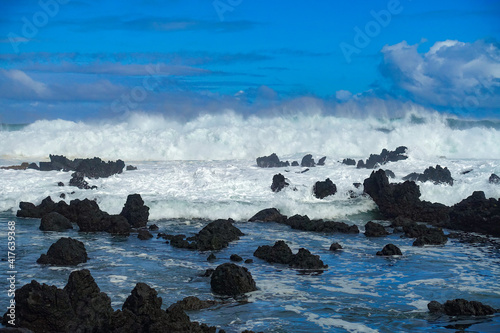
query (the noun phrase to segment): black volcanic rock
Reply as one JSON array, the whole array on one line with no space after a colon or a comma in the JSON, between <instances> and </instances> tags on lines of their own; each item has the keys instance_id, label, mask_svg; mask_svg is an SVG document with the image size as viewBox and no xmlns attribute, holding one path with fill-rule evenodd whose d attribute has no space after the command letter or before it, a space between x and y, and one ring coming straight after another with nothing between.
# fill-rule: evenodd
<instances>
[{"instance_id":1,"label":"black volcanic rock","mask_svg":"<svg viewBox=\"0 0 500 333\"><path fill-rule=\"evenodd\" d=\"M243 261L243 258L240 256L236 254L232 254L230 257L230 260L235 262L239 262Z\"/></svg>"},{"instance_id":2,"label":"black volcanic rock","mask_svg":"<svg viewBox=\"0 0 500 333\"><path fill-rule=\"evenodd\" d=\"M434 223L438 225L443 225L448 222L450 208L444 205L420 200L420 191L418 186L412 181L405 181L404 183L390 184L384 170L380 169L377 171L373 171L369 178L365 179L363 184L365 193L371 196L378 206L380 211L385 218L392 219L399 217L409 218L413 220Z\"/></svg>"},{"instance_id":3,"label":"black volcanic rock","mask_svg":"<svg viewBox=\"0 0 500 333\"><path fill-rule=\"evenodd\" d=\"M257 160L257 164L258 166L263 168L280 167L285 167L290 166L289 162L284 162L280 161L279 157L274 153L268 156L258 157Z\"/></svg>"},{"instance_id":4,"label":"black volcanic rock","mask_svg":"<svg viewBox=\"0 0 500 333\"><path fill-rule=\"evenodd\" d=\"M126 164L121 160L104 162L100 158L96 157L89 159L82 159L68 160L65 156L57 155L49 155L51 162L40 162L39 171L46 171L59 170L66 171L76 171L84 177L93 178L105 178L115 174L121 173Z\"/></svg>"},{"instance_id":5,"label":"black volcanic rock","mask_svg":"<svg viewBox=\"0 0 500 333\"><path fill-rule=\"evenodd\" d=\"M198 297L194 296L189 296L187 297L186 297L180 301L178 301L170 306L169 309L173 309L173 307L179 307L184 311L195 311L211 307L212 306L219 304L219 302L212 300L200 300Z\"/></svg>"},{"instance_id":6,"label":"black volcanic rock","mask_svg":"<svg viewBox=\"0 0 500 333\"><path fill-rule=\"evenodd\" d=\"M331 251L337 251L343 249L343 247L338 243L332 243L329 249Z\"/></svg>"},{"instance_id":7,"label":"black volcanic rock","mask_svg":"<svg viewBox=\"0 0 500 333\"><path fill-rule=\"evenodd\" d=\"M260 245L253 255L270 263L288 264L291 268L302 269L326 269L328 266L323 263L318 255L312 255L308 249L300 248L297 254L293 254L291 250L284 241L280 240L275 243L272 247L267 245L261 246Z\"/></svg>"},{"instance_id":8,"label":"black volcanic rock","mask_svg":"<svg viewBox=\"0 0 500 333\"><path fill-rule=\"evenodd\" d=\"M133 228L139 228L146 227L148 221L149 215L149 207L145 205L143 200L140 194L130 194L127 198L126 202L120 214L120 215L125 217L129 223Z\"/></svg>"},{"instance_id":9,"label":"black volcanic rock","mask_svg":"<svg viewBox=\"0 0 500 333\"><path fill-rule=\"evenodd\" d=\"M359 233L359 228L355 225L350 226L343 222L328 221L318 220L310 220L308 216L294 215L287 220L285 224L289 225L293 229L308 231L330 233L345 233L352 234Z\"/></svg>"},{"instance_id":10,"label":"black volcanic rock","mask_svg":"<svg viewBox=\"0 0 500 333\"><path fill-rule=\"evenodd\" d=\"M218 266L211 276L211 280L210 284L213 292L217 294L231 296L238 296L245 293L257 290L256 284L247 268L231 263L225 263Z\"/></svg>"},{"instance_id":11,"label":"black volcanic rock","mask_svg":"<svg viewBox=\"0 0 500 333\"><path fill-rule=\"evenodd\" d=\"M358 163L357 168L363 168L372 169L376 167L377 165L381 165L385 164L389 162L394 162L406 159L409 157L405 155L407 148L403 146L401 146L392 151L388 151L387 149L383 149L379 155L375 154L371 154L369 158L364 163L361 159Z\"/></svg>"},{"instance_id":12,"label":"black volcanic rock","mask_svg":"<svg viewBox=\"0 0 500 333\"><path fill-rule=\"evenodd\" d=\"M342 164L355 166L356 165L356 161L354 159L346 158L348 159L343 159Z\"/></svg>"},{"instance_id":13,"label":"black volcanic rock","mask_svg":"<svg viewBox=\"0 0 500 333\"><path fill-rule=\"evenodd\" d=\"M276 208L268 208L260 211L248 220L250 222L259 221L266 222L270 222L285 223L287 219L287 217L286 216L281 214Z\"/></svg>"},{"instance_id":14,"label":"black volcanic rock","mask_svg":"<svg viewBox=\"0 0 500 333\"><path fill-rule=\"evenodd\" d=\"M324 157L320 158L317 164L319 166L323 166L325 165L326 157L325 155Z\"/></svg>"},{"instance_id":15,"label":"black volcanic rock","mask_svg":"<svg viewBox=\"0 0 500 333\"><path fill-rule=\"evenodd\" d=\"M336 185L328 178L324 181L320 181L316 182L313 188L313 192L316 198L321 199L331 195L334 195L337 191Z\"/></svg>"},{"instance_id":16,"label":"black volcanic rock","mask_svg":"<svg viewBox=\"0 0 500 333\"><path fill-rule=\"evenodd\" d=\"M380 237L385 236L389 234L381 224L370 221L366 223L365 228L365 236L368 237Z\"/></svg>"},{"instance_id":17,"label":"black volcanic rock","mask_svg":"<svg viewBox=\"0 0 500 333\"><path fill-rule=\"evenodd\" d=\"M254 253L255 257L262 259L270 263L288 264L292 261L293 254L291 250L286 243L282 240L275 243L272 247L268 245L260 246L258 248Z\"/></svg>"},{"instance_id":18,"label":"black volcanic rock","mask_svg":"<svg viewBox=\"0 0 500 333\"><path fill-rule=\"evenodd\" d=\"M138 232L138 238L141 240L148 240L152 238L153 238L153 236L149 231L144 229L140 229Z\"/></svg>"},{"instance_id":19,"label":"black volcanic rock","mask_svg":"<svg viewBox=\"0 0 500 333\"><path fill-rule=\"evenodd\" d=\"M302 158L301 165L303 167L314 167L315 165L314 159L313 159L311 154L307 154Z\"/></svg>"},{"instance_id":20,"label":"black volcanic rock","mask_svg":"<svg viewBox=\"0 0 500 333\"><path fill-rule=\"evenodd\" d=\"M500 178L499 176L495 174L491 174L489 178L489 183L494 184L500 184Z\"/></svg>"},{"instance_id":21,"label":"black volcanic rock","mask_svg":"<svg viewBox=\"0 0 500 333\"><path fill-rule=\"evenodd\" d=\"M299 163L297 161L293 161L291 165L292 166L299 166Z\"/></svg>"},{"instance_id":22,"label":"black volcanic rock","mask_svg":"<svg viewBox=\"0 0 500 333\"><path fill-rule=\"evenodd\" d=\"M77 240L70 238L62 238L58 240L58 241L51 245L47 253L48 254L42 254L36 263L43 264L47 264L55 266L74 266L79 264L84 263L89 259L84 245L83 243Z\"/></svg>"},{"instance_id":23,"label":"black volcanic rock","mask_svg":"<svg viewBox=\"0 0 500 333\"><path fill-rule=\"evenodd\" d=\"M443 313L449 316L483 316L492 315L499 312L492 307L477 301L468 301L464 299L455 299L453 300L449 300L442 304L436 301L433 301L428 304L428 308L431 313Z\"/></svg>"},{"instance_id":24,"label":"black volcanic rock","mask_svg":"<svg viewBox=\"0 0 500 333\"><path fill-rule=\"evenodd\" d=\"M385 256L402 255L402 253L400 249L396 246L393 244L386 244L382 250L377 252L376 255L381 256Z\"/></svg>"},{"instance_id":25,"label":"black volcanic rock","mask_svg":"<svg viewBox=\"0 0 500 333\"><path fill-rule=\"evenodd\" d=\"M271 190L274 192L278 192L289 185L289 183L287 183L285 177L281 174L276 174L275 176L274 174L272 181Z\"/></svg>"},{"instance_id":26,"label":"black volcanic rock","mask_svg":"<svg viewBox=\"0 0 500 333\"><path fill-rule=\"evenodd\" d=\"M220 219L210 223L202 229L199 233L192 237L185 239L185 235L170 236L170 244L175 247L202 251L215 250L219 250L228 246L229 243L240 238L239 237L244 235L240 230L233 225L233 219L224 220Z\"/></svg>"},{"instance_id":27,"label":"black volcanic rock","mask_svg":"<svg viewBox=\"0 0 500 333\"><path fill-rule=\"evenodd\" d=\"M127 165L126 168L127 171L134 171L138 169L138 168L132 165Z\"/></svg>"},{"instance_id":28,"label":"black volcanic rock","mask_svg":"<svg viewBox=\"0 0 500 333\"><path fill-rule=\"evenodd\" d=\"M492 198L486 199L484 192L480 191L475 191L472 195L451 207L449 223L446 226L447 228L471 232L477 232L491 235L496 237L500 237L500 200Z\"/></svg>"},{"instance_id":29,"label":"black volcanic rock","mask_svg":"<svg viewBox=\"0 0 500 333\"><path fill-rule=\"evenodd\" d=\"M385 172L386 176L389 178L395 178L395 176L394 172L393 172L390 170L386 169Z\"/></svg>"},{"instance_id":30,"label":"black volcanic rock","mask_svg":"<svg viewBox=\"0 0 500 333\"><path fill-rule=\"evenodd\" d=\"M64 216L56 212L52 212L47 214L42 217L41 222L39 229L43 231L63 231L69 229L73 229L71 221Z\"/></svg>"},{"instance_id":31,"label":"black volcanic rock","mask_svg":"<svg viewBox=\"0 0 500 333\"><path fill-rule=\"evenodd\" d=\"M41 203L36 207L33 203L25 202L20 202L19 207L21 208L17 212L16 216L18 217L37 218L41 218L45 215L54 211L56 204L52 200L50 196L44 199L43 199Z\"/></svg>"},{"instance_id":32,"label":"black volcanic rock","mask_svg":"<svg viewBox=\"0 0 500 333\"><path fill-rule=\"evenodd\" d=\"M453 186L454 179L452 177L450 172L447 167L443 168L439 165L436 165L436 167L430 167L424 170L424 174L413 173L403 177L403 180L418 181L424 182L431 181L435 184L441 184L445 183Z\"/></svg>"},{"instance_id":33,"label":"black volcanic rock","mask_svg":"<svg viewBox=\"0 0 500 333\"><path fill-rule=\"evenodd\" d=\"M72 177L69 182L69 186L74 186L79 188L80 189L97 189L97 186L90 186L88 182L84 180L84 174L80 172L76 172L72 174Z\"/></svg>"}]
</instances>

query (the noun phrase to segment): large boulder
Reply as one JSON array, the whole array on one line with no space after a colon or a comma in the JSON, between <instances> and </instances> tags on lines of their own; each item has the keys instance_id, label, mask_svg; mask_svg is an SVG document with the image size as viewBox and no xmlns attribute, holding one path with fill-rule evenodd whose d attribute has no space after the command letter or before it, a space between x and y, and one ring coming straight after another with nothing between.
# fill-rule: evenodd
<instances>
[{"instance_id":1,"label":"large boulder","mask_svg":"<svg viewBox=\"0 0 500 333\"><path fill-rule=\"evenodd\" d=\"M313 192L316 198L321 199L325 198L325 197L333 195L337 192L337 188L335 184L328 178L324 181L320 181L316 182L313 188Z\"/></svg>"},{"instance_id":2,"label":"large boulder","mask_svg":"<svg viewBox=\"0 0 500 333\"><path fill-rule=\"evenodd\" d=\"M385 256L402 255L402 253L401 251L396 245L392 244L386 244L382 250L377 252L376 255L381 256Z\"/></svg>"},{"instance_id":3,"label":"large boulder","mask_svg":"<svg viewBox=\"0 0 500 333\"><path fill-rule=\"evenodd\" d=\"M54 211L56 205L53 201L50 196L49 196L42 200L42 201L37 207L33 203L25 202L20 202L19 207L20 208L17 212L16 217L37 218L41 218L45 215L49 213Z\"/></svg>"},{"instance_id":4,"label":"large boulder","mask_svg":"<svg viewBox=\"0 0 500 333\"><path fill-rule=\"evenodd\" d=\"M288 161L284 162L280 161L279 157L274 153L272 153L272 154L268 156L258 157L257 160L257 164L258 166L263 168L278 167L283 167L290 166L289 162Z\"/></svg>"},{"instance_id":5,"label":"large boulder","mask_svg":"<svg viewBox=\"0 0 500 333\"><path fill-rule=\"evenodd\" d=\"M325 265L318 255L314 255L308 250L304 248L300 248L298 252L292 258L289 264L292 268L308 270L319 270L326 269L329 265Z\"/></svg>"},{"instance_id":6,"label":"large boulder","mask_svg":"<svg viewBox=\"0 0 500 333\"><path fill-rule=\"evenodd\" d=\"M405 181L404 183L390 184L384 170L380 169L371 173L370 177L364 180L364 190L375 202L378 206L380 211L385 218L392 219L399 217L409 218L415 221L429 222L439 225L444 225L449 219L449 207L444 205L420 200L420 188L412 181Z\"/></svg>"},{"instance_id":7,"label":"large boulder","mask_svg":"<svg viewBox=\"0 0 500 333\"><path fill-rule=\"evenodd\" d=\"M199 233L192 237L185 239L184 235L169 236L170 244L175 247L184 248L202 251L215 250L219 250L228 246L229 243L239 239L239 237L244 235L240 230L233 225L234 220L230 219L226 220L220 219L210 223L202 229Z\"/></svg>"},{"instance_id":8,"label":"large boulder","mask_svg":"<svg viewBox=\"0 0 500 333\"><path fill-rule=\"evenodd\" d=\"M277 174L273 176L273 178L271 186L271 190L274 192L278 192L289 185L289 183L287 183L285 177L281 174Z\"/></svg>"},{"instance_id":9,"label":"large boulder","mask_svg":"<svg viewBox=\"0 0 500 333\"><path fill-rule=\"evenodd\" d=\"M442 304L436 301L433 301L428 304L428 308L431 313L443 313L450 316L483 316L492 315L498 312L500 312L489 306L477 301L468 301L464 299L456 299L452 300L449 300Z\"/></svg>"},{"instance_id":10,"label":"large boulder","mask_svg":"<svg viewBox=\"0 0 500 333\"><path fill-rule=\"evenodd\" d=\"M148 221L149 215L149 207L145 205L143 200L140 194L132 194L127 196L127 200L124 206L120 215L125 217L131 226L131 227L136 228L146 227Z\"/></svg>"},{"instance_id":11,"label":"large boulder","mask_svg":"<svg viewBox=\"0 0 500 333\"><path fill-rule=\"evenodd\" d=\"M379 155L375 154L371 154L369 158L365 162L361 160L358 163L357 168L365 168L372 169L377 166L385 164L389 162L395 162L401 160L407 159L409 157L405 154L408 148L401 146L392 151L388 151L387 149L383 149Z\"/></svg>"},{"instance_id":12,"label":"large boulder","mask_svg":"<svg viewBox=\"0 0 500 333\"><path fill-rule=\"evenodd\" d=\"M424 170L423 174L416 173L412 173L402 178L404 180L419 181L424 182L431 181L435 184L446 184L453 185L454 180L452 177L450 172L447 167L443 168L439 165L436 165L436 167L430 167Z\"/></svg>"},{"instance_id":13,"label":"large boulder","mask_svg":"<svg viewBox=\"0 0 500 333\"><path fill-rule=\"evenodd\" d=\"M380 237L385 236L389 234L385 229L383 225L370 221L366 223L365 228L365 236L368 237Z\"/></svg>"},{"instance_id":14,"label":"large boulder","mask_svg":"<svg viewBox=\"0 0 500 333\"><path fill-rule=\"evenodd\" d=\"M274 208L268 208L260 211L248 220L250 222L260 221L263 222L270 222L285 223L287 219L287 216L281 214L278 209Z\"/></svg>"},{"instance_id":15,"label":"large boulder","mask_svg":"<svg viewBox=\"0 0 500 333\"><path fill-rule=\"evenodd\" d=\"M262 259L270 263L289 264L293 258L293 254L291 250L287 244L282 240L278 240L272 247L268 245L260 246L258 248L253 255L258 258Z\"/></svg>"},{"instance_id":16,"label":"large boulder","mask_svg":"<svg viewBox=\"0 0 500 333\"><path fill-rule=\"evenodd\" d=\"M77 240L70 238L62 238L58 240L58 241L51 245L47 253L48 254L42 254L40 258L37 261L37 263L42 264L47 264L57 266L74 266L79 264L84 263L89 259L84 245L83 243Z\"/></svg>"},{"instance_id":17,"label":"large boulder","mask_svg":"<svg viewBox=\"0 0 500 333\"><path fill-rule=\"evenodd\" d=\"M460 230L470 232L477 232L491 235L496 237L500 237L500 200L491 198L487 200L483 191L475 191L472 195L451 207L449 223L446 226L447 228Z\"/></svg>"},{"instance_id":18,"label":"large boulder","mask_svg":"<svg viewBox=\"0 0 500 333\"><path fill-rule=\"evenodd\" d=\"M73 229L71 221L64 216L56 212L52 212L47 214L42 217L41 222L39 229L43 231L64 231L68 229Z\"/></svg>"},{"instance_id":19,"label":"large boulder","mask_svg":"<svg viewBox=\"0 0 500 333\"><path fill-rule=\"evenodd\" d=\"M315 166L315 162L311 154L307 154L302 158L301 165L303 167L313 167Z\"/></svg>"},{"instance_id":20,"label":"large boulder","mask_svg":"<svg viewBox=\"0 0 500 333\"><path fill-rule=\"evenodd\" d=\"M216 268L211 277L211 287L214 293L222 295L233 296L237 296L249 292L257 290L256 284L250 272L245 268L232 263L224 263Z\"/></svg>"}]
</instances>

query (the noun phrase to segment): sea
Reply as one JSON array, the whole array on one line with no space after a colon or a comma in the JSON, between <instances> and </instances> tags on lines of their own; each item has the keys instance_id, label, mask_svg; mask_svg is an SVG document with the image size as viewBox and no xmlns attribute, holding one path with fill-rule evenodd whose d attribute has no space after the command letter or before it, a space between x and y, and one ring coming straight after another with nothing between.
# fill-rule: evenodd
<instances>
[{"instance_id":1,"label":"sea","mask_svg":"<svg viewBox=\"0 0 500 333\"><path fill-rule=\"evenodd\" d=\"M258 117L227 113L202 115L189 121L175 121L160 115L134 113L120 119L92 121L41 120L30 124L0 126L0 166L49 160L49 154L65 155L69 158L101 158L106 161L121 159L138 169L105 178L87 180L97 190L87 190L57 185L59 181L68 184L72 173L59 171L42 172L35 170L0 170L0 307L2 314L8 306L8 222L16 224L15 270L17 288L33 280L63 288L72 270L88 268L101 290L110 296L114 309L119 309L137 282L144 282L157 290L165 308L186 296L222 300L220 304L204 310L188 312L189 318L232 332L252 331L276 332L500 332L500 315L463 318L428 314L427 305L432 300L443 301L459 298L479 301L500 309L500 251L495 246L465 243L452 238L443 246L412 247L413 240L394 233L382 238L365 238L364 225L370 220L390 226L380 215L374 202L353 185L369 177L373 170L342 164L343 158L366 159L371 155L406 145L408 159L382 165L395 173L392 183L401 182L404 176L437 165L448 168L454 179L453 186L418 182L422 200L453 205L477 191L484 191L487 197L500 198L500 185L487 182L492 173L500 174L500 121L461 118L436 112L411 112L396 118L369 116L362 118L304 114ZM142 241L134 234L128 237L99 233L79 233L77 229L65 232L43 232L39 230L40 220L15 218L20 201L39 203L48 195L55 201L90 198L97 201L101 209L111 214L120 213L128 194L139 193L150 208L149 224L156 224L163 233L194 235L212 220L232 218L245 235L222 250L215 253L217 260L208 262L209 253L174 248L160 238ZM229 261L230 254L237 254L253 263L240 263L251 272L258 289L239 299L221 298L210 291L210 279L202 276L205 270ZM340 221L359 226L361 234L328 234L292 230L286 225L247 221L259 211L273 206L289 217L298 213L316 219ZM284 240L294 252L306 248L321 258L329 268L320 273L298 271L283 265L266 263L252 255L259 245L274 245L277 240ZM75 267L50 267L36 264L36 259L61 237L71 237L84 242L90 261ZM325 166L309 167L258 168L255 158L275 153L284 161L300 161L304 155L311 154L316 161L326 155ZM313 184L328 178L337 185L337 193L321 200L313 197ZM285 175L289 186L277 194L270 190L273 174ZM374 255L390 242L402 249L403 256L383 257ZM343 250L332 253L329 248L333 242L341 243Z\"/></svg>"}]
</instances>

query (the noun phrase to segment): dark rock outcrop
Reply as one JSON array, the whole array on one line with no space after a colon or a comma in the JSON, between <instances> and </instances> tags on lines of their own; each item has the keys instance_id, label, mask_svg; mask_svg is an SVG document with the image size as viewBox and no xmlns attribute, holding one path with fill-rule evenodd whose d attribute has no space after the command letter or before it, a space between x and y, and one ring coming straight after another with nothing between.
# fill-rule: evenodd
<instances>
[{"instance_id":1,"label":"dark rock outcrop","mask_svg":"<svg viewBox=\"0 0 500 333\"><path fill-rule=\"evenodd\" d=\"M262 210L249 219L249 222L261 221L264 222L270 222L285 223L287 219L287 216L283 215L275 208L269 208Z\"/></svg>"},{"instance_id":2,"label":"dark rock outcrop","mask_svg":"<svg viewBox=\"0 0 500 333\"><path fill-rule=\"evenodd\" d=\"M500 237L500 200L491 198L487 200L483 191L475 191L472 195L451 207L449 223L446 226L447 228L471 232L477 232L491 235L496 237Z\"/></svg>"},{"instance_id":3,"label":"dark rock outcrop","mask_svg":"<svg viewBox=\"0 0 500 333\"><path fill-rule=\"evenodd\" d=\"M274 192L278 192L289 185L289 183L287 183L285 177L281 174L276 174L275 176L274 174L272 181L271 190Z\"/></svg>"},{"instance_id":4,"label":"dark rock outcrop","mask_svg":"<svg viewBox=\"0 0 500 333\"><path fill-rule=\"evenodd\" d=\"M500 178L499 176L495 174L491 174L489 178L489 183L494 184L500 184Z\"/></svg>"},{"instance_id":5,"label":"dark rock outcrop","mask_svg":"<svg viewBox=\"0 0 500 333\"><path fill-rule=\"evenodd\" d=\"M432 301L428 304L428 308L431 313L443 313L449 316L483 316L492 315L499 312L492 307L477 301L468 301L464 299L455 299L453 300L449 300L442 304L436 301Z\"/></svg>"},{"instance_id":6,"label":"dark rock outcrop","mask_svg":"<svg viewBox=\"0 0 500 333\"><path fill-rule=\"evenodd\" d=\"M385 229L383 225L370 221L366 223L365 228L365 236L368 237L380 237L385 236L389 234Z\"/></svg>"},{"instance_id":7,"label":"dark rock outcrop","mask_svg":"<svg viewBox=\"0 0 500 333\"><path fill-rule=\"evenodd\" d=\"M290 166L289 162L287 160L286 162L280 161L279 157L274 153L268 156L258 157L257 160L257 164L258 166L263 168L280 167L285 167Z\"/></svg>"},{"instance_id":8,"label":"dark rock outcrop","mask_svg":"<svg viewBox=\"0 0 500 333\"><path fill-rule=\"evenodd\" d=\"M238 238L244 235L239 229L233 226L233 219L224 220L220 219L210 223L202 229L199 233L192 237L185 239L185 235L170 236L170 244L175 247L202 251L215 250L219 250L228 246L229 242L240 239Z\"/></svg>"},{"instance_id":9,"label":"dark rock outcrop","mask_svg":"<svg viewBox=\"0 0 500 333\"><path fill-rule=\"evenodd\" d=\"M74 266L79 264L84 263L89 259L84 245L83 243L77 240L70 238L62 238L58 240L58 241L51 245L47 253L48 254L42 254L40 258L37 261L37 263L42 264L47 264L57 266Z\"/></svg>"},{"instance_id":10,"label":"dark rock outcrop","mask_svg":"<svg viewBox=\"0 0 500 333\"><path fill-rule=\"evenodd\" d=\"M343 249L343 247L338 243L332 243L329 249L331 251L337 251Z\"/></svg>"},{"instance_id":11,"label":"dark rock outcrop","mask_svg":"<svg viewBox=\"0 0 500 333\"><path fill-rule=\"evenodd\" d=\"M152 238L153 238L153 236L149 231L144 229L140 229L138 232L138 236L137 238L141 240L148 240Z\"/></svg>"},{"instance_id":12,"label":"dark rock outcrop","mask_svg":"<svg viewBox=\"0 0 500 333\"><path fill-rule=\"evenodd\" d=\"M127 171L134 171L138 169L138 168L132 165L127 165L126 168Z\"/></svg>"},{"instance_id":13,"label":"dark rock outcrop","mask_svg":"<svg viewBox=\"0 0 500 333\"><path fill-rule=\"evenodd\" d=\"M371 196L378 206L380 211L385 218L392 219L399 217L409 218L415 221L429 222L439 225L444 225L449 219L449 207L444 205L420 200L420 191L418 186L412 181L405 181L404 183L390 184L384 170L380 170L372 172L369 178L365 179L363 184L365 193Z\"/></svg>"},{"instance_id":14,"label":"dark rock outcrop","mask_svg":"<svg viewBox=\"0 0 500 333\"><path fill-rule=\"evenodd\" d=\"M190 321L180 306L174 306L165 311L161 309L162 301L155 290L142 283L138 283L123 305L122 310L113 311L109 297L101 291L87 269L71 272L67 285L62 289L33 281L17 290L15 295L16 307L16 327L29 329L35 332L67 332L126 333L144 332L158 333L163 332L216 333L216 328ZM3 316L3 324L8 325L8 312Z\"/></svg>"},{"instance_id":15,"label":"dark rock outcrop","mask_svg":"<svg viewBox=\"0 0 500 333\"><path fill-rule=\"evenodd\" d=\"M47 214L42 217L41 222L39 229L43 231L62 231L70 229L74 229L73 228L71 221L64 216L56 212L52 212Z\"/></svg>"},{"instance_id":16,"label":"dark rock outcrop","mask_svg":"<svg viewBox=\"0 0 500 333\"><path fill-rule=\"evenodd\" d=\"M355 166L356 165L356 161L354 159L346 158L348 159L343 159L342 164Z\"/></svg>"},{"instance_id":17,"label":"dark rock outcrop","mask_svg":"<svg viewBox=\"0 0 500 333\"><path fill-rule=\"evenodd\" d=\"M230 257L230 260L235 262L239 262L243 261L243 258L240 256L236 254L232 254Z\"/></svg>"},{"instance_id":18,"label":"dark rock outcrop","mask_svg":"<svg viewBox=\"0 0 500 333\"><path fill-rule=\"evenodd\" d=\"M97 189L97 186L90 186L88 182L84 179L84 174L80 172L76 172L71 175L72 177L69 182L69 186L74 186L80 189Z\"/></svg>"},{"instance_id":19,"label":"dark rock outcrop","mask_svg":"<svg viewBox=\"0 0 500 333\"><path fill-rule=\"evenodd\" d=\"M388 178L395 178L395 175L393 171L387 169L386 168L385 173Z\"/></svg>"},{"instance_id":20,"label":"dark rock outcrop","mask_svg":"<svg viewBox=\"0 0 500 333\"><path fill-rule=\"evenodd\" d=\"M326 157L325 155L324 157L320 158L317 164L319 166L323 166L325 165Z\"/></svg>"},{"instance_id":21,"label":"dark rock outcrop","mask_svg":"<svg viewBox=\"0 0 500 333\"><path fill-rule=\"evenodd\" d=\"M328 178L324 181L320 181L316 182L313 188L313 192L316 198L321 199L331 195L334 195L337 191L336 185Z\"/></svg>"},{"instance_id":22,"label":"dark rock outcrop","mask_svg":"<svg viewBox=\"0 0 500 333\"><path fill-rule=\"evenodd\" d=\"M127 198L126 202L120 214L122 216L126 218L131 227L135 228L139 228L146 227L148 221L149 215L149 207L145 205L143 200L140 194L130 194Z\"/></svg>"},{"instance_id":23,"label":"dark rock outcrop","mask_svg":"<svg viewBox=\"0 0 500 333\"><path fill-rule=\"evenodd\" d=\"M386 244L382 250L377 252L376 255L381 256L385 256L402 255L402 253L400 249L396 246L393 244Z\"/></svg>"},{"instance_id":24,"label":"dark rock outcrop","mask_svg":"<svg viewBox=\"0 0 500 333\"><path fill-rule=\"evenodd\" d=\"M308 216L294 215L286 220L285 224L289 225L293 229L308 231L328 233L345 233L352 234L359 233L359 228L355 225L349 225L343 222L328 221L318 220L310 220Z\"/></svg>"},{"instance_id":25,"label":"dark rock outcrop","mask_svg":"<svg viewBox=\"0 0 500 333\"><path fill-rule=\"evenodd\" d=\"M297 161L293 161L291 165L292 166L299 166L299 163Z\"/></svg>"},{"instance_id":26,"label":"dark rock outcrop","mask_svg":"<svg viewBox=\"0 0 500 333\"><path fill-rule=\"evenodd\" d=\"M256 284L250 272L244 267L231 263L224 263L216 268L211 277L211 287L214 293L222 295L233 296L238 296L248 292L257 290Z\"/></svg>"},{"instance_id":27,"label":"dark rock outcrop","mask_svg":"<svg viewBox=\"0 0 500 333\"><path fill-rule=\"evenodd\" d=\"M297 254L293 254L291 250L284 241L280 240L275 243L272 247L267 245L261 246L254 252L254 256L270 263L276 263L289 265L292 268L308 270L317 270L326 269L328 266L323 263L318 255L312 255L308 249L300 248Z\"/></svg>"},{"instance_id":28,"label":"dark rock outcrop","mask_svg":"<svg viewBox=\"0 0 500 333\"><path fill-rule=\"evenodd\" d=\"M409 157L405 155L407 148L403 146L401 146L392 151L388 151L387 149L383 149L379 155L375 154L371 154L369 158L364 163L361 159L357 164L357 168L363 168L372 169L379 165L383 165L389 162L394 162L406 159Z\"/></svg>"},{"instance_id":29,"label":"dark rock outcrop","mask_svg":"<svg viewBox=\"0 0 500 333\"><path fill-rule=\"evenodd\" d=\"M212 300L201 300L197 297L193 296L189 296L187 297L186 297L180 301L178 301L170 306L169 309L173 309L174 307L178 307L184 311L196 311L214 306L215 305L219 304L219 302Z\"/></svg>"},{"instance_id":30,"label":"dark rock outcrop","mask_svg":"<svg viewBox=\"0 0 500 333\"><path fill-rule=\"evenodd\" d=\"M453 185L454 180L452 177L450 172L447 167L443 168L439 165L436 165L436 167L430 167L424 170L423 174L416 173L412 173L404 177L403 176L403 180L418 181L424 182L431 181L435 184L441 184L445 183L446 184Z\"/></svg>"},{"instance_id":31,"label":"dark rock outcrop","mask_svg":"<svg viewBox=\"0 0 500 333\"><path fill-rule=\"evenodd\" d=\"M315 162L311 154L307 154L302 158L301 165L303 167L313 167L315 166Z\"/></svg>"},{"instance_id":32,"label":"dark rock outcrop","mask_svg":"<svg viewBox=\"0 0 500 333\"><path fill-rule=\"evenodd\" d=\"M65 156L57 155L49 155L51 162L40 162L39 171L50 171L54 170L61 171L76 171L84 177L93 178L105 178L115 174L121 173L126 164L121 160L104 162L100 158L96 157L89 159L82 159L68 160Z\"/></svg>"}]
</instances>

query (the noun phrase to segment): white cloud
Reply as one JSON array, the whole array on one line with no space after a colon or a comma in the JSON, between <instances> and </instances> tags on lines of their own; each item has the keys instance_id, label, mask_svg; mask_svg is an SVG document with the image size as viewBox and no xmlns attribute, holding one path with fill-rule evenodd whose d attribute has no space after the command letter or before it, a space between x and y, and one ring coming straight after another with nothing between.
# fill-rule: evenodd
<instances>
[{"instance_id":1,"label":"white cloud","mask_svg":"<svg viewBox=\"0 0 500 333\"><path fill-rule=\"evenodd\" d=\"M33 91L40 97L44 97L48 95L49 91L47 85L41 82L36 81L29 76L24 72L20 70L13 69L11 70L4 70L4 75L17 83L19 83L23 86Z\"/></svg>"},{"instance_id":2,"label":"white cloud","mask_svg":"<svg viewBox=\"0 0 500 333\"><path fill-rule=\"evenodd\" d=\"M441 106L465 108L472 107L498 107L500 100L499 94L500 88L500 49L494 44L478 41L471 43L466 43L455 40L438 41L425 53L419 53L417 49L419 45L408 45L406 41L390 46L386 45L382 50L384 60L381 66L382 73L391 80L395 87L408 91L416 102Z\"/></svg>"}]
</instances>

